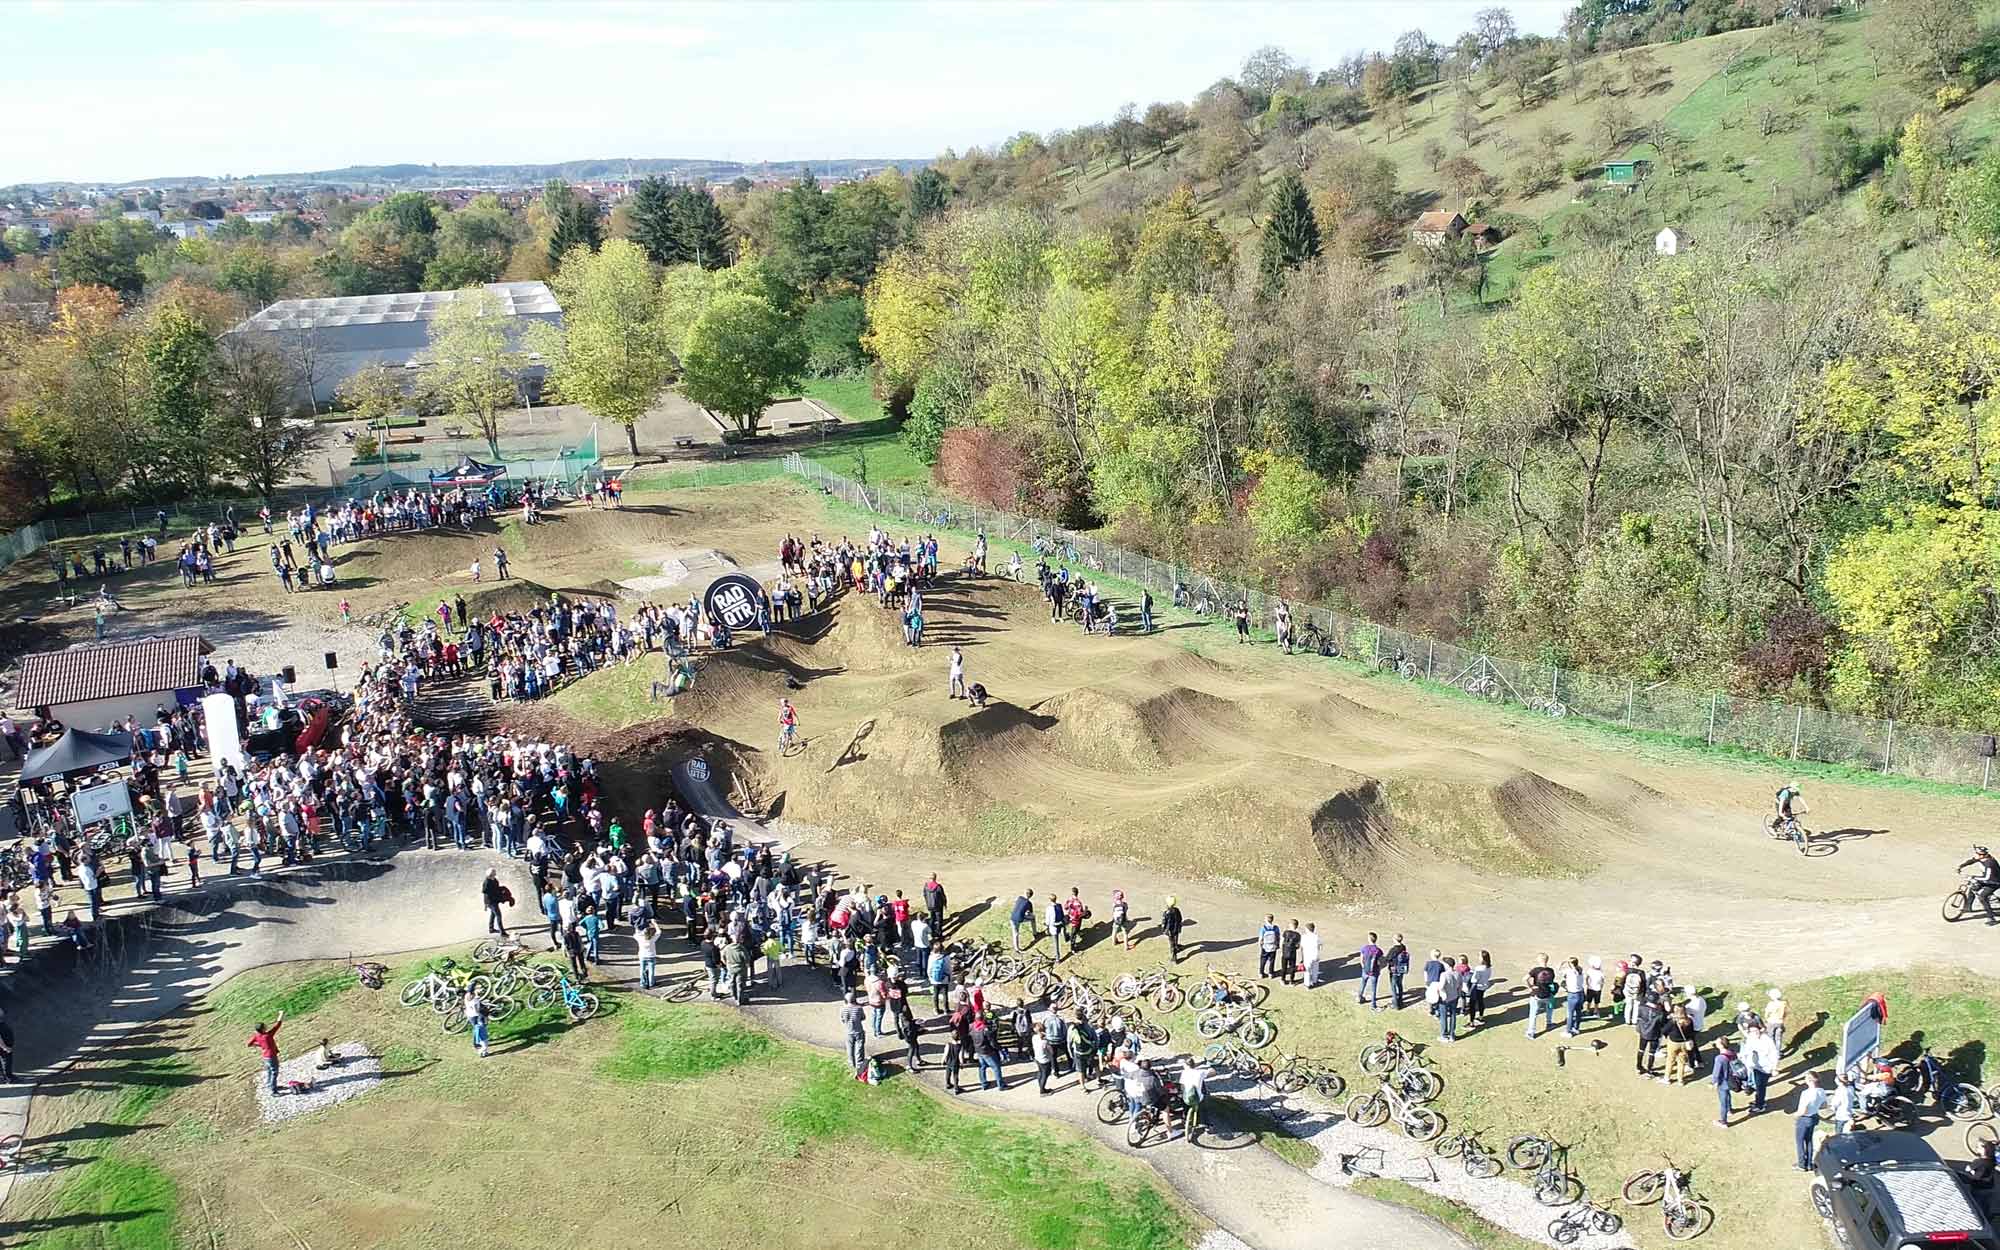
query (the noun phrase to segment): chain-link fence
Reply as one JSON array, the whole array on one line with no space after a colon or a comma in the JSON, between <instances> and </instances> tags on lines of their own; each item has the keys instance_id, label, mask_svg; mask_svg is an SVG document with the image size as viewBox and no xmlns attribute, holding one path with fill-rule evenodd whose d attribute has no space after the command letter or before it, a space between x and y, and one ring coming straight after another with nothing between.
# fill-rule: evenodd
<instances>
[{"instance_id":1,"label":"chain-link fence","mask_svg":"<svg viewBox=\"0 0 2000 1250\"><path fill-rule=\"evenodd\" d=\"M1553 717L1576 718L1681 738L1692 744L1738 748L1779 760L1817 761L1936 781L1989 787L1994 778L1994 737L1978 733L1839 714L1825 709L1747 699L1724 693L1577 671L1556 665L1492 655L1356 617L1322 605L1284 600L1300 635L1310 626L1327 637L1341 656L1420 683L1434 684ZM864 485L794 452L785 458L785 468L842 501L870 512L927 528L986 534L992 544L1012 546L1147 588L1160 598L1200 615L1224 616L1239 603L1247 603L1253 624L1269 628L1279 599L1256 588L1216 577L1185 565L1153 559L1031 517L947 499L919 490Z\"/></svg>"},{"instance_id":2,"label":"chain-link fence","mask_svg":"<svg viewBox=\"0 0 2000 1250\"><path fill-rule=\"evenodd\" d=\"M38 523L28 525L10 533L0 536L0 570L4 570L20 559L39 550L47 544L49 536L44 526Z\"/></svg>"}]
</instances>

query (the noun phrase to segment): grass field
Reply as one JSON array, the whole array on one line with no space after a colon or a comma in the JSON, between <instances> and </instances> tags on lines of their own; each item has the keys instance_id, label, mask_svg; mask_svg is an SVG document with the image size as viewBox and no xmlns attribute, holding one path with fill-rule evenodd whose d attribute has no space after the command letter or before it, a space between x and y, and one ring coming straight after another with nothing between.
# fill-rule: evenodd
<instances>
[{"instance_id":1,"label":"grass field","mask_svg":"<svg viewBox=\"0 0 2000 1250\"><path fill-rule=\"evenodd\" d=\"M492 1059L476 1059L465 1038L440 1035L434 1015L395 1004L405 968L378 994L355 987L345 970L310 964L253 972L215 993L204 1009L165 1021L144 1049L171 1052L180 1063L136 1084L150 1069L116 1058L84 1063L36 1100L36 1140L66 1143L62 1168L14 1194L0 1238L40 1250L164 1250L169 1247L464 1247L474 1212L481 1246L540 1246L559 1227L566 1245L692 1244L726 1247L876 1246L884 1226L973 1229L981 1245L1157 1250L1188 1244L1190 1219L1140 1171L1061 1129L959 1110L906 1083L859 1086L840 1065L750 1027L723 1009L607 994L607 1012L581 1026L531 1011L494 1026ZM276 1126L259 1123L251 1094L256 1059L243 1045L249 1022L285 1007L287 1055L321 1037L366 1041L385 1061L387 1084L351 1102Z\"/></svg>"}]
</instances>

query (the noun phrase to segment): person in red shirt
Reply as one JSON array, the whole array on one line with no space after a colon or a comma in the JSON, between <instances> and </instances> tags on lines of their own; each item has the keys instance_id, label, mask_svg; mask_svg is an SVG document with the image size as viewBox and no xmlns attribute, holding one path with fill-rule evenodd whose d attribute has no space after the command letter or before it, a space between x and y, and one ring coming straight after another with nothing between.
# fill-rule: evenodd
<instances>
[{"instance_id":1,"label":"person in red shirt","mask_svg":"<svg viewBox=\"0 0 2000 1250\"><path fill-rule=\"evenodd\" d=\"M260 1022L256 1024L247 1045L259 1050L264 1060L270 1093L275 1097L279 1092L277 1079L279 1067L278 1049L276 1041L276 1035L284 1020L284 1013L281 1009L274 1022L267 1026Z\"/></svg>"},{"instance_id":2,"label":"person in red shirt","mask_svg":"<svg viewBox=\"0 0 2000 1250\"><path fill-rule=\"evenodd\" d=\"M910 903L904 896L902 891L898 890L890 905L893 918L896 924L899 942L909 943L909 925Z\"/></svg>"}]
</instances>

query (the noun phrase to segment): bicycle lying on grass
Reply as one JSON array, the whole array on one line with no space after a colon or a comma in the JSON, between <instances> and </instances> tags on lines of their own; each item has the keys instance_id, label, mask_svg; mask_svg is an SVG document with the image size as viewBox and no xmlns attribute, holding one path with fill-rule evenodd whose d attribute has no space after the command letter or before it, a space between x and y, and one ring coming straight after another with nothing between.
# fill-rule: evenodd
<instances>
[{"instance_id":1,"label":"bicycle lying on grass","mask_svg":"<svg viewBox=\"0 0 2000 1250\"><path fill-rule=\"evenodd\" d=\"M1495 1154L1489 1151L1479 1139L1477 1130L1468 1130L1438 1139L1433 1146L1434 1153L1441 1158L1459 1158L1467 1175L1479 1179L1489 1179L1498 1175L1505 1169L1502 1160Z\"/></svg>"},{"instance_id":2,"label":"bicycle lying on grass","mask_svg":"<svg viewBox=\"0 0 2000 1250\"><path fill-rule=\"evenodd\" d=\"M1547 1136L1528 1133L1511 1139L1507 1149L1508 1159L1515 1167L1535 1172L1531 1186L1536 1200L1546 1206L1563 1206L1583 1199L1584 1186L1568 1165L1568 1147Z\"/></svg>"},{"instance_id":3,"label":"bicycle lying on grass","mask_svg":"<svg viewBox=\"0 0 2000 1250\"><path fill-rule=\"evenodd\" d=\"M1414 1140L1429 1141L1441 1135L1446 1127L1445 1119L1441 1114L1410 1099L1385 1077L1375 1092L1355 1096L1347 1103L1346 1114L1348 1119L1363 1127L1377 1127L1393 1117L1402 1133Z\"/></svg>"},{"instance_id":4,"label":"bicycle lying on grass","mask_svg":"<svg viewBox=\"0 0 2000 1250\"><path fill-rule=\"evenodd\" d=\"M537 989L529 1001L537 1008L546 1007L558 1001L564 1005L573 1023L591 1019L598 1012L600 1005L598 997L593 993L583 991L564 973L558 973L559 983L557 987Z\"/></svg>"},{"instance_id":5,"label":"bicycle lying on grass","mask_svg":"<svg viewBox=\"0 0 2000 1250\"><path fill-rule=\"evenodd\" d=\"M1614 1236L1622 1229L1622 1220L1615 1212L1593 1204L1582 1203L1559 1214L1548 1226L1548 1237L1559 1245L1571 1245L1588 1232L1607 1237Z\"/></svg>"},{"instance_id":6,"label":"bicycle lying on grass","mask_svg":"<svg viewBox=\"0 0 2000 1250\"><path fill-rule=\"evenodd\" d=\"M1637 1172L1627 1179L1623 1187L1623 1198L1630 1205L1646 1205L1661 1201L1665 1234L1672 1240L1692 1240L1712 1227L1715 1217L1711 1206L1686 1184L1686 1174L1669 1159L1664 1159L1662 1168Z\"/></svg>"}]
</instances>

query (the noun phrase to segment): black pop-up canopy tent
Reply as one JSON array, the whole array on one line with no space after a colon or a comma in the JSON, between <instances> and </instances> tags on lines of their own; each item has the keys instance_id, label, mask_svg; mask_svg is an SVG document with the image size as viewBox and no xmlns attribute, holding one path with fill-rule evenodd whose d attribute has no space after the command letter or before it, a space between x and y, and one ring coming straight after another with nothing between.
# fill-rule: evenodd
<instances>
[{"instance_id":1,"label":"black pop-up canopy tent","mask_svg":"<svg viewBox=\"0 0 2000 1250\"><path fill-rule=\"evenodd\" d=\"M129 761L133 755L131 736L123 733L96 733L70 728L54 743L31 752L24 760L19 780L21 784L88 773Z\"/></svg>"}]
</instances>

